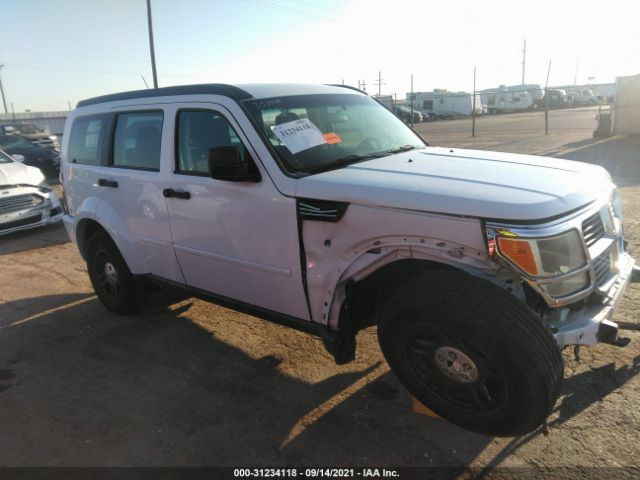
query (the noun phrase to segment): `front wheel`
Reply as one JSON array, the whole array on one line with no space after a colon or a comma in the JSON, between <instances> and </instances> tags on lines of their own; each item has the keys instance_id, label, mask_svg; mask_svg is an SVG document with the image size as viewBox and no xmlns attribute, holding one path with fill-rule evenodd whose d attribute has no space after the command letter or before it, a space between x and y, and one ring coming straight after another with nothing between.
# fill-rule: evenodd
<instances>
[{"instance_id":1,"label":"front wheel","mask_svg":"<svg viewBox=\"0 0 640 480\"><path fill-rule=\"evenodd\" d=\"M549 330L523 305L502 289L462 272L434 270L412 278L384 303L378 314L378 338L387 362L403 384L418 400L445 419L466 429L487 435L514 436L529 433L542 424L550 413L559 394L563 378L563 361L558 347Z\"/></svg>"}]
</instances>

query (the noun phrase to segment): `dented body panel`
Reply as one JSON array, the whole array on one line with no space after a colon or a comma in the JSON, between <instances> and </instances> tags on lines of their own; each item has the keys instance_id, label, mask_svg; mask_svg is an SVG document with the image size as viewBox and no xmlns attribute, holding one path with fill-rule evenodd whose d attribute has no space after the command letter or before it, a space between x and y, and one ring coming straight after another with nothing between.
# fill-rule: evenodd
<instances>
[{"instance_id":1,"label":"dented body panel","mask_svg":"<svg viewBox=\"0 0 640 480\"><path fill-rule=\"evenodd\" d=\"M433 261L455 266L463 270L478 272L495 272L499 267L488 258L479 220L461 218L388 208L354 205L350 204L340 222L304 220L302 224L302 236L306 258L307 280L312 320L336 328L341 304L344 297L344 286L347 280L360 281L379 268L394 261L408 258Z\"/></svg>"}]
</instances>

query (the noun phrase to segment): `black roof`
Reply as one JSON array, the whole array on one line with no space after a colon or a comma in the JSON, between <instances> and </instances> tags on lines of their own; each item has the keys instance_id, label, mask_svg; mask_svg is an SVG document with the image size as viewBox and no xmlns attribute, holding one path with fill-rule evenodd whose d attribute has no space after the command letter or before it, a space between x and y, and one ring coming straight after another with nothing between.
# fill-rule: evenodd
<instances>
[{"instance_id":1,"label":"black roof","mask_svg":"<svg viewBox=\"0 0 640 480\"><path fill-rule=\"evenodd\" d=\"M114 101L179 95L210 94L221 95L229 97L235 100L244 100L252 98L250 94L244 90L233 85L221 84L199 84L197 85L189 85L165 87L154 89L150 89L124 92L101 96L88 99L78 102L77 107L92 105Z\"/></svg>"}]
</instances>

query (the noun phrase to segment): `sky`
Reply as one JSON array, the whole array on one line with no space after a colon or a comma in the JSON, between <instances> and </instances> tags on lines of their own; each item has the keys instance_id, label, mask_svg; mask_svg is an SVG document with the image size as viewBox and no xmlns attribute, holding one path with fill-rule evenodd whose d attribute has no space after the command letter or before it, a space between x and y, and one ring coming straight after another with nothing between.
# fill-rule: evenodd
<instances>
[{"instance_id":1,"label":"sky","mask_svg":"<svg viewBox=\"0 0 640 480\"><path fill-rule=\"evenodd\" d=\"M414 75L414 91L429 91L436 88L467 92L473 89L473 68L477 68L477 89L521 83L523 39L527 41L525 83L545 84L548 66L551 60L549 85L562 85L614 81L617 76L640 74L640 1L627 0L591 1L448 0L444 1L412 0L151 0L159 86L195 83L251 83L272 82L343 83L356 86L364 79L368 93L378 93L377 76L382 71L381 94L396 94L398 99L405 98ZM0 0L0 73L9 110L12 102L15 111L65 110L81 99L103 94L146 88L143 78L152 86L145 0Z\"/></svg>"}]
</instances>

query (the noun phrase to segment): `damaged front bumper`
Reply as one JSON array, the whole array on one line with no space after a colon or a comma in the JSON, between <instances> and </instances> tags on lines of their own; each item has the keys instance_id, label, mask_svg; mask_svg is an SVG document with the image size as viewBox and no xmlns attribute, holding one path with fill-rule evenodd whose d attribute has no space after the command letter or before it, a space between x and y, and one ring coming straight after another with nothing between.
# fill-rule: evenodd
<instances>
[{"instance_id":1,"label":"damaged front bumper","mask_svg":"<svg viewBox=\"0 0 640 480\"><path fill-rule=\"evenodd\" d=\"M601 342L617 345L618 325L612 321L614 312L630 283L640 281L640 275L634 266L635 260L625 252L619 262L620 269L616 279L603 298L589 301L580 310L572 311L568 308L562 309L557 318L549 322L556 340L560 347L571 345L594 345Z\"/></svg>"},{"instance_id":2,"label":"damaged front bumper","mask_svg":"<svg viewBox=\"0 0 640 480\"><path fill-rule=\"evenodd\" d=\"M63 214L61 206L55 193L50 188L43 186L19 185L5 185L0 188L0 235L42 226L61 220Z\"/></svg>"}]
</instances>

